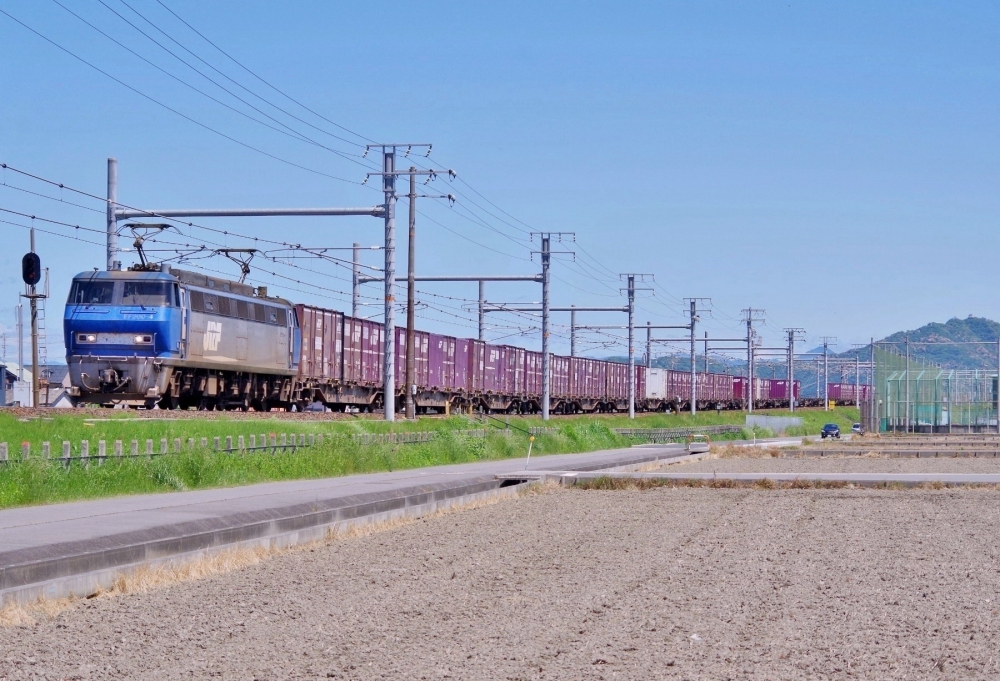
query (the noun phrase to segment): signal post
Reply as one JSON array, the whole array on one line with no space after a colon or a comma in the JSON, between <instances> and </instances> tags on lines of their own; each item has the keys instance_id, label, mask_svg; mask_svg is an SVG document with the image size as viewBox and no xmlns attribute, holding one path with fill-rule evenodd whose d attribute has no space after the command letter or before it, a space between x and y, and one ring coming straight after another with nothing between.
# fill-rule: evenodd
<instances>
[{"instance_id":1,"label":"signal post","mask_svg":"<svg viewBox=\"0 0 1000 681\"><path fill-rule=\"evenodd\" d=\"M22 257L22 278L26 286L26 293L22 295L30 300L32 371L32 406L37 407L41 405L40 392L40 370L38 364L39 357L38 338L38 300L47 296L37 292L36 287L41 280L42 269L39 256L35 252L35 233L33 227L30 231L30 251ZM20 369L23 376L23 365Z\"/></svg>"}]
</instances>

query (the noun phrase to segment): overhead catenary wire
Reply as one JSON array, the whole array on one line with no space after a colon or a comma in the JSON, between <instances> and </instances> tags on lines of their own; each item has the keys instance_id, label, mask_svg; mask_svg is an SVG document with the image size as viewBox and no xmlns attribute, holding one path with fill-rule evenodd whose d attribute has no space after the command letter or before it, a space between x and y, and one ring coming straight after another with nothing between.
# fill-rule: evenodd
<instances>
[{"instance_id":1,"label":"overhead catenary wire","mask_svg":"<svg viewBox=\"0 0 1000 681\"><path fill-rule=\"evenodd\" d=\"M133 211L144 213L150 218L156 218L166 220L177 225L200 229L215 233L260 243L264 243L298 249L302 248L301 244L294 244L289 242L242 234L233 230L214 228L177 218L163 216L151 211L126 204L120 201L116 201L116 206ZM73 187L20 169L5 163L0 163L0 169L8 170L44 183L84 196L100 201L107 205L106 198ZM106 230L97 230L105 234Z\"/></svg>"},{"instance_id":2,"label":"overhead catenary wire","mask_svg":"<svg viewBox=\"0 0 1000 681\"><path fill-rule=\"evenodd\" d=\"M355 185L362 186L361 182L346 179L303 165L266 151L223 132L190 116L147 94L122 80L63 46L9 13L0 7L0 13L66 54L132 92L153 103L201 128L247 149L292 167L330 179Z\"/></svg>"},{"instance_id":3,"label":"overhead catenary wire","mask_svg":"<svg viewBox=\"0 0 1000 681\"><path fill-rule=\"evenodd\" d=\"M42 198L69 206L80 208L85 210L103 215L107 211L63 200L63 199L36 192L3 182L0 186Z\"/></svg>"},{"instance_id":4,"label":"overhead catenary wire","mask_svg":"<svg viewBox=\"0 0 1000 681\"><path fill-rule=\"evenodd\" d=\"M97 1L130 26L173 57L220 89L250 108L285 129L280 129L256 118L222 101L167 70L129 47L66 6L59 0L50 0L54 3L106 38L131 54L175 81L233 112L279 133L327 150L349 161L370 169L376 168L372 164L359 161L360 155L355 154L356 158L351 158L351 154L327 146L306 136L247 101L196 68L134 24L102 0Z\"/></svg>"},{"instance_id":5,"label":"overhead catenary wire","mask_svg":"<svg viewBox=\"0 0 1000 681\"><path fill-rule=\"evenodd\" d=\"M0 223L20 227L26 229L33 229L37 232L56 236L60 238L66 238L101 247L104 247L105 244L89 240L79 237L65 234L45 229L22 224L11 221L0 219Z\"/></svg>"},{"instance_id":6,"label":"overhead catenary wire","mask_svg":"<svg viewBox=\"0 0 1000 681\"><path fill-rule=\"evenodd\" d=\"M158 4L210 45L256 79L279 94L321 119L348 133L353 135L373 145L375 141L325 117L289 95L266 80L250 69L216 44L179 15L161 0L156 0Z\"/></svg>"},{"instance_id":7,"label":"overhead catenary wire","mask_svg":"<svg viewBox=\"0 0 1000 681\"><path fill-rule=\"evenodd\" d=\"M254 97L284 114L313 129L345 143L360 147L365 146L357 141L347 139L313 124L271 101L255 92L213 65L164 30L157 24L141 13L125 0L118 1L162 35L203 64L233 84ZM103 5L107 6L103 0L99 0ZM360 154L353 154L360 158ZM177 15L167 8L176 17ZM190 28L190 24L184 23Z\"/></svg>"}]
</instances>

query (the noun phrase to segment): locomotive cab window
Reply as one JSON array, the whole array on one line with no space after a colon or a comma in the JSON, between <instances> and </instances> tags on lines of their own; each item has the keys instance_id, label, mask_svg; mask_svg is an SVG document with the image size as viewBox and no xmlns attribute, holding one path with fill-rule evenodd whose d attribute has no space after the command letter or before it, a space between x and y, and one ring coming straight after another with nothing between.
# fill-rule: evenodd
<instances>
[{"instance_id":1,"label":"locomotive cab window","mask_svg":"<svg viewBox=\"0 0 1000 681\"><path fill-rule=\"evenodd\" d=\"M143 281L125 281L124 286L121 305L130 305L146 307L167 307L171 305L176 294L174 284L167 282Z\"/></svg>"},{"instance_id":2,"label":"locomotive cab window","mask_svg":"<svg viewBox=\"0 0 1000 681\"><path fill-rule=\"evenodd\" d=\"M112 304L114 288L114 282L106 281L76 281L72 286L68 302L69 305L108 305Z\"/></svg>"}]
</instances>

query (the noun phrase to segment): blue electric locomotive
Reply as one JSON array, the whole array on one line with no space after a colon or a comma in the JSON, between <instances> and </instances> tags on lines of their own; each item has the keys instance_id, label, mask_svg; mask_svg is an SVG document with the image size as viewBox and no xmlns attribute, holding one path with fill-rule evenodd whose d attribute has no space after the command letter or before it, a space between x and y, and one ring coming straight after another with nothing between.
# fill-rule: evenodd
<instances>
[{"instance_id":1,"label":"blue electric locomotive","mask_svg":"<svg viewBox=\"0 0 1000 681\"><path fill-rule=\"evenodd\" d=\"M299 331L293 307L288 301L266 296L266 289L163 266L155 270L83 272L74 278L64 317L64 332L72 390L78 401L102 404L172 408L233 408L265 410L290 404L299 358Z\"/></svg>"}]
</instances>

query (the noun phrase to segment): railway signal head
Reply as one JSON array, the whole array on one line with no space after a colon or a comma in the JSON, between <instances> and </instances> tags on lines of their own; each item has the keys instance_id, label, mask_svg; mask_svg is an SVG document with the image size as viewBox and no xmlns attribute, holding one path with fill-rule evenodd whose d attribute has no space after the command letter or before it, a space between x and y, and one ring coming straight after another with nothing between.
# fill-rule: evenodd
<instances>
[{"instance_id":1,"label":"railway signal head","mask_svg":"<svg viewBox=\"0 0 1000 681\"><path fill-rule=\"evenodd\" d=\"M22 259L22 278L25 283L30 286L34 286L38 284L41 279L41 265L39 256L33 252L29 252L24 255Z\"/></svg>"}]
</instances>

